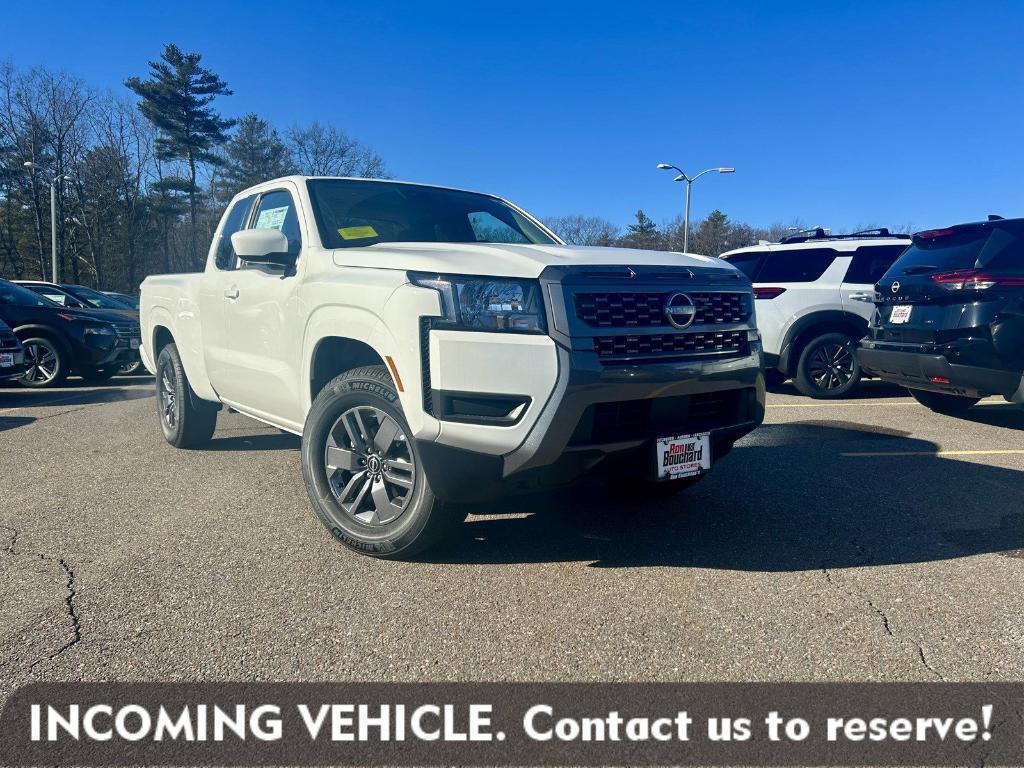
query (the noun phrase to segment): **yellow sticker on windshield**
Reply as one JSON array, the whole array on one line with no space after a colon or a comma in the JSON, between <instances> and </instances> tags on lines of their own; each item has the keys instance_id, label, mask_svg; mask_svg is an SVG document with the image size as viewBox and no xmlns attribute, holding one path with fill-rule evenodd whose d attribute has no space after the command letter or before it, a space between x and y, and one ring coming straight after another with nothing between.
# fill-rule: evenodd
<instances>
[{"instance_id":1,"label":"yellow sticker on windshield","mask_svg":"<svg viewBox=\"0 0 1024 768\"><path fill-rule=\"evenodd\" d=\"M376 230L371 226L355 226L339 228L337 231L342 238L346 240L374 238L379 236Z\"/></svg>"}]
</instances>

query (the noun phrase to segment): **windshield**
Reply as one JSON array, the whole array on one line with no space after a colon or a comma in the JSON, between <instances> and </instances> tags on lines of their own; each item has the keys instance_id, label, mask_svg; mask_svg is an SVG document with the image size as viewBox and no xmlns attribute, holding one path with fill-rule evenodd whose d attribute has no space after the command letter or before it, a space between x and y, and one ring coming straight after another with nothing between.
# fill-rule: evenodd
<instances>
[{"instance_id":1,"label":"windshield","mask_svg":"<svg viewBox=\"0 0 1024 768\"><path fill-rule=\"evenodd\" d=\"M76 308L89 308L86 303L66 291L56 287L48 285L43 285L29 284L23 287L45 298L52 303L67 307Z\"/></svg>"},{"instance_id":2,"label":"windshield","mask_svg":"<svg viewBox=\"0 0 1024 768\"><path fill-rule=\"evenodd\" d=\"M54 303L33 292L23 287L0 279L0 304L33 306L44 307L53 307Z\"/></svg>"},{"instance_id":3,"label":"windshield","mask_svg":"<svg viewBox=\"0 0 1024 768\"><path fill-rule=\"evenodd\" d=\"M890 269L886 276L896 278L905 275L976 269L985 269L993 271L1018 270L1024 267L1024 230L1018 227L980 225L971 227L942 230L915 235L912 244Z\"/></svg>"},{"instance_id":4,"label":"windshield","mask_svg":"<svg viewBox=\"0 0 1024 768\"><path fill-rule=\"evenodd\" d=\"M94 308L121 310L129 309L129 307L122 301L89 288L81 286L71 286L68 290L78 298L86 302Z\"/></svg>"},{"instance_id":5,"label":"windshield","mask_svg":"<svg viewBox=\"0 0 1024 768\"><path fill-rule=\"evenodd\" d=\"M359 247L384 242L412 242L455 243L478 242L532 244L552 244L557 242L532 220L501 200L486 195L403 183L336 179L309 180L308 186L321 239L325 248Z\"/></svg>"}]
</instances>

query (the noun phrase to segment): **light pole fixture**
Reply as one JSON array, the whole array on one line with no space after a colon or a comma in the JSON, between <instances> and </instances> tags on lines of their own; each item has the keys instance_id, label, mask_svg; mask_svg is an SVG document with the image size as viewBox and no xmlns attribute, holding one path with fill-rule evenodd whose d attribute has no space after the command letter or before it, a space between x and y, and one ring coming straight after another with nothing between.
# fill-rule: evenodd
<instances>
[{"instance_id":1,"label":"light pole fixture","mask_svg":"<svg viewBox=\"0 0 1024 768\"><path fill-rule=\"evenodd\" d=\"M694 181L706 174L711 172L724 173L734 173L736 168L728 167L720 167L707 169L698 173L692 177L688 176L682 169L674 165L666 163L658 163L656 169L667 170L675 170L680 174L673 179L673 181L686 181L686 196L684 222L684 238L683 251L688 253L688 236L690 209L691 187Z\"/></svg>"},{"instance_id":2,"label":"light pole fixture","mask_svg":"<svg viewBox=\"0 0 1024 768\"><path fill-rule=\"evenodd\" d=\"M52 283L58 283L57 233L57 185L65 181L72 181L72 177L65 175L54 176L50 182L51 232L52 281ZM22 164L29 172L39 170L39 166L35 163L31 161L27 161Z\"/></svg>"}]
</instances>

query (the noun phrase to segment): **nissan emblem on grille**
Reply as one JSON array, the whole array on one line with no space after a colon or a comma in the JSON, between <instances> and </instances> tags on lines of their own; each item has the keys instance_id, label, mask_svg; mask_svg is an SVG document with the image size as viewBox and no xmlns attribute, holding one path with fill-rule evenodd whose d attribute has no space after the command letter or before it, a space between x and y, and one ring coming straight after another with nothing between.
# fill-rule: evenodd
<instances>
[{"instance_id":1,"label":"nissan emblem on grille","mask_svg":"<svg viewBox=\"0 0 1024 768\"><path fill-rule=\"evenodd\" d=\"M899 281L894 281L891 286L891 291L894 295L899 292L901 285Z\"/></svg>"},{"instance_id":2,"label":"nissan emblem on grille","mask_svg":"<svg viewBox=\"0 0 1024 768\"><path fill-rule=\"evenodd\" d=\"M695 318L697 309L693 301L687 294L681 293L675 293L670 296L666 302L664 310L666 316L670 324L677 329L683 329L689 327L693 322Z\"/></svg>"}]
</instances>

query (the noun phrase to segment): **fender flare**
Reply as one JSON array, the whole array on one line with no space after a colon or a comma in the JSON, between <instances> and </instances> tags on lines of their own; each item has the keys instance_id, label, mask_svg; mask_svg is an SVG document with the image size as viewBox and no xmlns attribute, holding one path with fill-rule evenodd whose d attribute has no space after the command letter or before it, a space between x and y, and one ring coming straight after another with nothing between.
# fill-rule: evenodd
<instances>
[{"instance_id":1,"label":"fender flare","mask_svg":"<svg viewBox=\"0 0 1024 768\"><path fill-rule=\"evenodd\" d=\"M797 321L792 324L785 334L780 351L778 369L786 375L791 376L795 374L795 369L799 356L799 352L796 348L796 342L804 333L818 325L841 325L859 330L861 334L859 338L866 334L869 322L859 315L850 312L839 310L823 310L800 317Z\"/></svg>"}]
</instances>

